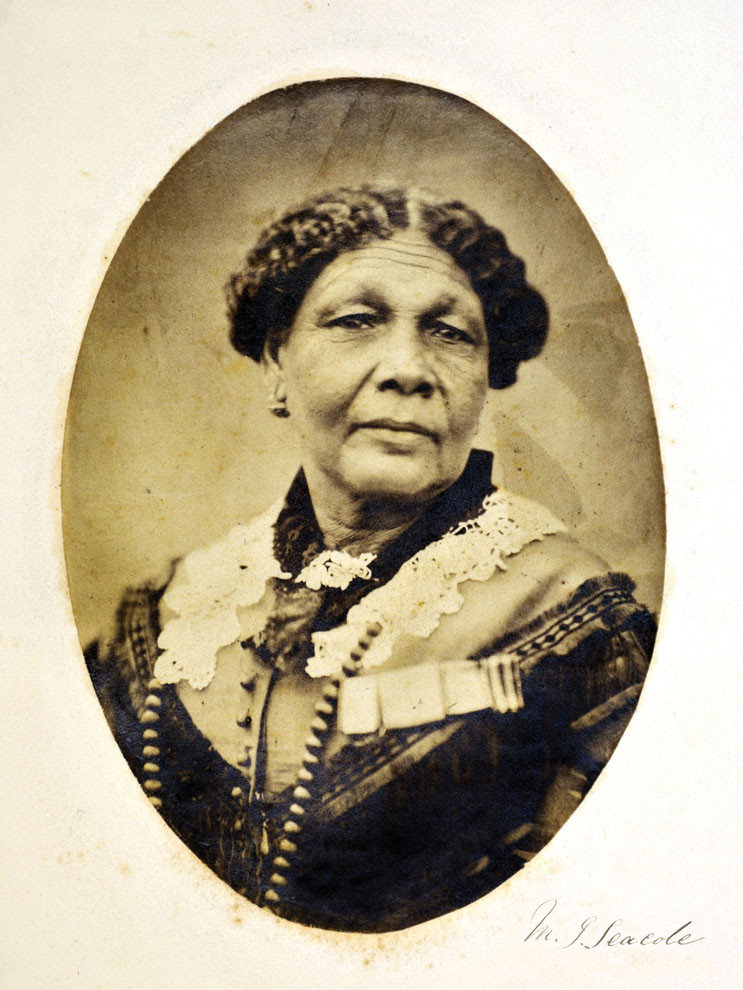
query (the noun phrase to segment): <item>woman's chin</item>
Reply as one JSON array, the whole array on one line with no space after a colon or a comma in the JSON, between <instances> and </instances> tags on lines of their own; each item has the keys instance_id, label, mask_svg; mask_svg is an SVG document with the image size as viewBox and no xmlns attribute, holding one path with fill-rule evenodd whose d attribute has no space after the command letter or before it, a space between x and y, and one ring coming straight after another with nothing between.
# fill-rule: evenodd
<instances>
[{"instance_id":1,"label":"woman's chin","mask_svg":"<svg viewBox=\"0 0 743 990\"><path fill-rule=\"evenodd\" d=\"M446 478L429 457L425 459L383 456L366 458L362 464L354 465L354 469L344 473L345 487L357 497L366 501L389 501L399 503L423 503L434 497L446 488L455 478Z\"/></svg>"}]
</instances>

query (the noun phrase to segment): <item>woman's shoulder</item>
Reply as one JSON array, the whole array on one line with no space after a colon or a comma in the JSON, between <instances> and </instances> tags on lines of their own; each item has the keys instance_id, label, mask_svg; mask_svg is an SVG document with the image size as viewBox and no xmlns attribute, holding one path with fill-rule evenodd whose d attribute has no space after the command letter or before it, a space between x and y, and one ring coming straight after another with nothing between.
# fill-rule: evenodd
<instances>
[{"instance_id":1,"label":"woman's shoulder","mask_svg":"<svg viewBox=\"0 0 743 990\"><path fill-rule=\"evenodd\" d=\"M595 617L596 602L637 604L633 599L634 583L627 575L614 572L600 556L585 547L565 529L535 535L511 554L501 559L500 564L489 573L463 582L457 586L458 606L442 614L435 629L420 644L407 636L401 638L393 662L394 666L403 654L409 664L420 651L429 660L440 660L454 656L474 657L500 648L542 628L546 628L562 615L583 615L587 622Z\"/></svg>"},{"instance_id":2,"label":"woman's shoulder","mask_svg":"<svg viewBox=\"0 0 743 990\"><path fill-rule=\"evenodd\" d=\"M374 732L382 728L408 727L488 709L503 713L519 712L525 705L526 683L550 685L554 705L571 713L568 721L583 717L590 710L642 684L654 643L655 620L634 597L634 583L627 575L611 571L601 559L563 532L530 545L487 582L469 582L460 587L461 605L456 611L442 616L438 626L427 638L399 635L386 662L343 684L339 716L343 731L350 734ZM573 700L565 699L559 686L572 683Z\"/></svg>"},{"instance_id":3,"label":"woman's shoulder","mask_svg":"<svg viewBox=\"0 0 743 990\"><path fill-rule=\"evenodd\" d=\"M589 548L547 507L518 493L499 488L486 501L483 516L487 516L489 499L497 510L493 524L485 523L481 540L470 549L486 558L492 554L497 558L497 566L488 573L473 574L473 579L460 586L462 602L451 625L453 635L455 626L469 628L472 640L483 637L492 643L573 601L579 591L601 585L619 585L631 594L635 587L627 576L614 573L606 560ZM473 641L471 653L477 652Z\"/></svg>"},{"instance_id":4,"label":"woman's shoulder","mask_svg":"<svg viewBox=\"0 0 743 990\"><path fill-rule=\"evenodd\" d=\"M177 614L196 603L192 591L199 602L203 601L204 594L218 590L228 596L241 581L245 583L246 578L255 580L261 570L273 571L278 568L273 558L274 525L282 504L280 500L246 523L238 523L217 538L195 548L179 558L164 595L163 608Z\"/></svg>"},{"instance_id":5,"label":"woman's shoulder","mask_svg":"<svg viewBox=\"0 0 743 990\"><path fill-rule=\"evenodd\" d=\"M518 705L516 686L522 674L534 669L543 659L586 654L582 644L591 643L591 656L598 662L617 649L638 653L638 664L642 667L651 649L654 624L646 609L634 599L634 582L625 574L613 572L603 558L584 546L545 508L521 496L499 490L497 502L491 499L505 525L485 523L478 536L445 553L436 547L436 568L412 605L419 609L427 598L437 620L417 630L412 622L401 623L384 661L363 674L363 683L348 684L342 706L346 728L371 725L378 719L386 724L414 724L424 710L450 714L463 706L460 697L471 694L474 707L487 703L504 712ZM472 556L472 571L463 563L454 586L447 584L452 558L462 554ZM400 601L401 613L411 603Z\"/></svg>"},{"instance_id":6,"label":"woman's shoulder","mask_svg":"<svg viewBox=\"0 0 743 990\"><path fill-rule=\"evenodd\" d=\"M484 501L483 517L493 516L482 527L488 540L493 543L495 551L505 557L518 555L518 564L514 569L507 563L498 570L508 572L510 581L521 575L526 582L542 585L546 582L565 586L607 572L610 567L602 557L583 545L574 532L550 509L542 503L505 488L496 488Z\"/></svg>"},{"instance_id":7,"label":"woman's shoulder","mask_svg":"<svg viewBox=\"0 0 743 990\"><path fill-rule=\"evenodd\" d=\"M191 641L198 649L199 623L212 625L221 610L261 597L265 581L260 579L261 560L265 570L275 570L272 560L272 525L279 507L272 506L251 521L235 525L221 536L170 560L156 572L139 583L127 586L121 594L111 619L84 651L90 671L117 667L136 693L138 684L145 684L157 674L156 667L163 652L162 636Z\"/></svg>"},{"instance_id":8,"label":"woman's shoulder","mask_svg":"<svg viewBox=\"0 0 743 990\"><path fill-rule=\"evenodd\" d=\"M238 524L217 540L190 552L179 561L158 605L160 655L157 660L156 673L163 683L174 683L186 677L194 688L206 687L213 675L216 656L220 649L259 631L265 623L270 605L270 584L272 579L286 576L274 553L274 524L282 503L278 502L246 524Z\"/></svg>"},{"instance_id":9,"label":"woman's shoulder","mask_svg":"<svg viewBox=\"0 0 743 990\"><path fill-rule=\"evenodd\" d=\"M314 635L315 653L307 669L316 677L341 667L342 660L367 625L378 625L381 630L365 660L366 666L408 666L449 656L470 656L556 604L587 579L606 574L609 569L599 557L583 550L549 509L519 495L499 489L490 491L483 499L478 513L452 525L450 529L404 562L390 580L372 590L350 610L344 626Z\"/></svg>"},{"instance_id":10,"label":"woman's shoulder","mask_svg":"<svg viewBox=\"0 0 743 990\"><path fill-rule=\"evenodd\" d=\"M146 709L147 700L153 683L155 665L158 657L159 605L164 591L172 578L175 567L174 562L145 582L126 589L121 597L112 620L104 631L84 649L84 654L90 676L106 717L120 742L136 735L136 725Z\"/></svg>"}]
</instances>

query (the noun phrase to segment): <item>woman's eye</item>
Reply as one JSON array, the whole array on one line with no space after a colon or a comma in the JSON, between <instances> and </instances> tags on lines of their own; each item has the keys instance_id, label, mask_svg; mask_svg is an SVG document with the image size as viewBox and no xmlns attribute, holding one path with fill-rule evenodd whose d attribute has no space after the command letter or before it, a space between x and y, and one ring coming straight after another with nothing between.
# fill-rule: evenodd
<instances>
[{"instance_id":1,"label":"woman's eye","mask_svg":"<svg viewBox=\"0 0 743 990\"><path fill-rule=\"evenodd\" d=\"M371 313L355 313L337 317L329 321L327 325L333 327L340 327L346 329L355 330L371 328L375 323L375 314Z\"/></svg>"},{"instance_id":2,"label":"woman's eye","mask_svg":"<svg viewBox=\"0 0 743 990\"><path fill-rule=\"evenodd\" d=\"M466 331L452 325L439 320L432 320L430 328L432 333L437 337L451 342L474 343L473 338L471 334Z\"/></svg>"}]
</instances>

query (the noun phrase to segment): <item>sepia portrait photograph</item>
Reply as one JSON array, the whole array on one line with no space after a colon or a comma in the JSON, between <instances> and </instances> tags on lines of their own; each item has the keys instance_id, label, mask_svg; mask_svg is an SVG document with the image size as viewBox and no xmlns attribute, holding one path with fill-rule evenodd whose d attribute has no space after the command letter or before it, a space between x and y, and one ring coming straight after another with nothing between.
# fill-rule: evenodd
<instances>
[{"instance_id":1,"label":"sepia portrait photograph","mask_svg":"<svg viewBox=\"0 0 743 990\"><path fill-rule=\"evenodd\" d=\"M4 907L0 983L7 988L148 987L411 990L737 986L740 894L737 634L740 346L734 291L740 281L736 12L730 0L685 5L504 0L500 4L325 0L126 3L33 0L0 10L5 113L4 169L2 471L3 838Z\"/></svg>"},{"instance_id":2,"label":"sepia portrait photograph","mask_svg":"<svg viewBox=\"0 0 743 990\"><path fill-rule=\"evenodd\" d=\"M239 894L287 919L330 929L371 932L408 927L467 904L501 884L540 851L572 813L604 767L633 712L651 657L663 579L663 486L648 381L621 289L577 205L539 157L502 124L467 101L428 87L376 79L335 79L280 89L238 110L183 156L143 206L110 264L85 334L71 392L63 470L65 549L73 606L93 685L120 747L154 808L192 851Z\"/></svg>"}]
</instances>

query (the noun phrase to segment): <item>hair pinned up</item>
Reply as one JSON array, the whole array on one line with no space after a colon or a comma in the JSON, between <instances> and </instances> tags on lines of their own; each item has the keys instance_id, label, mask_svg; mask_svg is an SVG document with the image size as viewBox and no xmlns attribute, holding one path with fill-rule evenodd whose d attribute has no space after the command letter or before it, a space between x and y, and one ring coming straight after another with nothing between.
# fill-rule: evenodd
<instances>
[{"instance_id":1,"label":"hair pinned up","mask_svg":"<svg viewBox=\"0 0 743 990\"><path fill-rule=\"evenodd\" d=\"M509 250L504 235L460 201L438 202L415 190L359 188L341 188L315 197L298 209L289 212L265 229L241 269L231 277L227 289L232 345L241 353L259 361L266 344L273 354L289 332L305 294L320 272L340 254L360 248L374 240L391 238L396 231L414 226L426 234L432 243L448 253L468 277L481 302L489 339L489 381L492 388L504 388L514 383L520 362L538 355L545 341L548 327L548 310L542 295L526 282L524 262Z\"/></svg>"}]
</instances>

